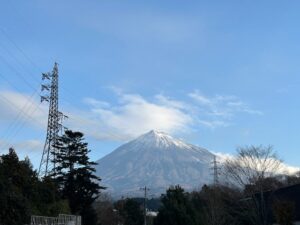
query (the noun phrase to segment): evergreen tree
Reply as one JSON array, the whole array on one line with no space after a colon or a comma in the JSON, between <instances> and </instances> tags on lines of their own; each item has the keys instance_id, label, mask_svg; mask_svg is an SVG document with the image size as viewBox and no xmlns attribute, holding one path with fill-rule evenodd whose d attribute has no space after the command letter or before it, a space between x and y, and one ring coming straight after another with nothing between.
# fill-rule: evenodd
<instances>
[{"instance_id":1,"label":"evergreen tree","mask_svg":"<svg viewBox=\"0 0 300 225\"><path fill-rule=\"evenodd\" d=\"M21 224L25 221L29 221L30 215L29 201L24 197L23 193L26 188L28 184L28 178L27 173L30 168L25 169L23 165L19 162L19 159L14 149L10 148L8 155L1 155L0 172L0 203L1 207L0 214L0 224L9 224L13 225Z\"/></svg>"},{"instance_id":2,"label":"evergreen tree","mask_svg":"<svg viewBox=\"0 0 300 225\"><path fill-rule=\"evenodd\" d=\"M143 211L142 210L140 205L136 200L127 198L129 199L127 199L118 201L117 203L116 201L115 207L118 211L118 212L121 217L123 221L122 224L127 225L143 225L144 221Z\"/></svg>"},{"instance_id":3,"label":"evergreen tree","mask_svg":"<svg viewBox=\"0 0 300 225\"><path fill-rule=\"evenodd\" d=\"M156 225L194 225L196 224L195 217L195 212L189 200L188 196L184 191L184 189L179 186L174 186L176 187L171 187L168 189L166 194L162 196L162 206L159 210L159 215L155 218L154 223Z\"/></svg>"},{"instance_id":4,"label":"evergreen tree","mask_svg":"<svg viewBox=\"0 0 300 225\"><path fill-rule=\"evenodd\" d=\"M98 183L102 180L94 174L96 163L91 161L88 156L89 150L88 145L84 140L82 132L74 132L68 129L63 136L59 137L55 146L58 151L58 153L54 155L54 162L56 165L56 169L52 175L58 184L62 197L63 198L68 200L71 211L74 214L78 214L82 215L83 224L87 224L92 225L96 223L96 215L92 206L94 202L98 197L101 189L105 189Z\"/></svg>"},{"instance_id":5,"label":"evergreen tree","mask_svg":"<svg viewBox=\"0 0 300 225\"><path fill-rule=\"evenodd\" d=\"M20 161L14 149L10 148L9 153L1 156L0 159L0 224L3 225L28 224L30 221L30 215L36 215L55 216L59 213L70 213L64 202L60 201L57 194L57 189L51 180L39 180L36 171L34 171L28 158Z\"/></svg>"}]
</instances>

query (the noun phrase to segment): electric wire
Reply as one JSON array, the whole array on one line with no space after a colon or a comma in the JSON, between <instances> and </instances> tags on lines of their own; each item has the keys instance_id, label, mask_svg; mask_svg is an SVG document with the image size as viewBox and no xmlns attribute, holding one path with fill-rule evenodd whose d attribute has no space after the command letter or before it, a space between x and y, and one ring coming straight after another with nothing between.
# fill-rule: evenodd
<instances>
[{"instance_id":1,"label":"electric wire","mask_svg":"<svg viewBox=\"0 0 300 225\"><path fill-rule=\"evenodd\" d=\"M36 82L38 85L40 82L40 80L35 76L32 74L37 73L32 70L31 69L33 68L26 67L23 62L22 63L20 59L18 59L18 58L15 54L4 45L4 43L0 42L0 45L13 60L22 67L22 70L27 72L27 74L31 76Z\"/></svg>"},{"instance_id":2,"label":"electric wire","mask_svg":"<svg viewBox=\"0 0 300 225\"><path fill-rule=\"evenodd\" d=\"M35 91L34 92L29 98L27 96L27 101L19 112L17 116L9 126L7 130L6 131L6 135L10 135L11 130L17 129L15 125L16 124L18 124L22 114L25 110L25 112L30 111L34 104L31 104L38 93L39 96L38 89L34 90L36 89L30 84L26 81L26 79L18 70L8 63L9 62L2 57L1 56L2 61L13 71L20 77L21 77L23 81L25 81L26 84ZM26 70L26 67L15 57L13 53L10 52L7 48L2 45L1 45L12 58ZM19 90L17 87L4 76L1 74L0 74L2 78L4 78L8 84L9 83L12 86ZM22 51L22 49L17 46L13 40L10 40L19 51L21 51L22 55L25 56L27 55ZM33 76L29 71L28 75L29 73L33 79L34 78L35 79L37 77ZM34 65L34 64L30 59L28 56L27 59L28 60ZM40 86L40 82L38 80L38 86ZM4 32L2 28L2 33Z\"/></svg>"},{"instance_id":3,"label":"electric wire","mask_svg":"<svg viewBox=\"0 0 300 225\"><path fill-rule=\"evenodd\" d=\"M25 77L17 70L11 65L10 65L8 61L4 59L5 58L0 55L0 60L12 71L19 77L23 80L26 85L34 91L37 89L33 86L33 85L29 83Z\"/></svg>"},{"instance_id":4,"label":"electric wire","mask_svg":"<svg viewBox=\"0 0 300 225\"><path fill-rule=\"evenodd\" d=\"M24 118L22 126L27 122L25 119L28 119L33 121L40 125L44 126L44 125L41 121L36 118L33 117L32 114L23 113ZM4 96L2 94L0 100L5 103L6 102L9 104L7 105L13 109L18 108L19 110L19 106L18 106L7 98ZM12 143L6 143L6 145L2 146L3 148L8 146ZM32 113L33 113L37 110L35 109Z\"/></svg>"},{"instance_id":5,"label":"electric wire","mask_svg":"<svg viewBox=\"0 0 300 225\"><path fill-rule=\"evenodd\" d=\"M16 43L7 33L4 29L0 28L0 29L3 34L14 46L28 61L28 62L32 64L34 68L35 67L38 68L39 71L41 71L41 70L37 64L22 50L23 49L19 47Z\"/></svg>"},{"instance_id":6,"label":"electric wire","mask_svg":"<svg viewBox=\"0 0 300 225\"><path fill-rule=\"evenodd\" d=\"M41 73L43 73L41 68L34 62L30 56L26 54L24 50L22 50L22 48L16 44L16 42L3 30L5 29L0 28L0 30L3 34L6 39L10 41L13 45L24 57L34 68ZM73 93L67 89L63 87L60 87L61 90L70 97L73 98L74 96L79 97L76 93ZM32 77L40 83L40 81L34 76L32 76ZM60 99L64 99L66 102L70 102L66 99L62 98ZM32 75L31 73L30 75Z\"/></svg>"},{"instance_id":7,"label":"electric wire","mask_svg":"<svg viewBox=\"0 0 300 225\"><path fill-rule=\"evenodd\" d=\"M2 140L3 138L7 138L10 134L11 130L12 130L16 129L15 125L18 124L19 121L24 113L28 113L31 109L33 107L34 107L40 110L40 112L44 113L44 111L38 107L41 105L38 105L34 104L34 98L37 92L38 92L37 90L29 97L28 97L25 95L23 95L26 100L25 104L22 105L21 109L16 116L13 121L9 126L5 132L6 136L2 136ZM17 87L11 82L1 73L0 72L0 77L6 81L11 86L19 90L18 87Z\"/></svg>"},{"instance_id":8,"label":"electric wire","mask_svg":"<svg viewBox=\"0 0 300 225\"><path fill-rule=\"evenodd\" d=\"M30 104L33 100L35 96L38 92L26 79L19 71L9 64L7 60L0 56L0 58L10 69L11 70L22 79L27 86L31 88L34 92L30 97L26 104L24 106L19 112L16 119L13 121L12 125L9 126L10 132L11 133L13 132L13 134L7 134L9 135L13 138L24 126L26 123L25 119L22 122L22 117L25 110L25 113L31 110L31 109L34 104ZM14 40L3 30L5 29L0 28L0 30L3 35L21 54L33 67L41 73L41 69L40 68L25 52L22 48L18 46ZM18 63L24 68L26 67L19 61L17 57L12 54L5 46L4 48L14 60ZM64 93L73 98L78 94L73 93L66 89L61 87L61 89ZM40 82L38 78L31 73L27 73L35 80L40 86ZM70 105L72 105L67 99L59 97L63 100ZM39 108L40 104L33 109L34 113L37 109L41 110ZM84 120L78 117L76 119L80 121L84 121ZM20 122L21 119L21 124Z\"/></svg>"}]
</instances>

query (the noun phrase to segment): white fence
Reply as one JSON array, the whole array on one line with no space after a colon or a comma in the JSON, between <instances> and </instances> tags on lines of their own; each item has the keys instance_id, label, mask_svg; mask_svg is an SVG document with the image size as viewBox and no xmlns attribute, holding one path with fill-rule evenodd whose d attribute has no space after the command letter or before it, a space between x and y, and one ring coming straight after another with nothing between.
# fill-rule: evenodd
<instances>
[{"instance_id":1,"label":"white fence","mask_svg":"<svg viewBox=\"0 0 300 225\"><path fill-rule=\"evenodd\" d=\"M81 216L69 215L63 214L59 214L59 216L57 217L53 217L35 216L31 216L31 225L81 225Z\"/></svg>"}]
</instances>

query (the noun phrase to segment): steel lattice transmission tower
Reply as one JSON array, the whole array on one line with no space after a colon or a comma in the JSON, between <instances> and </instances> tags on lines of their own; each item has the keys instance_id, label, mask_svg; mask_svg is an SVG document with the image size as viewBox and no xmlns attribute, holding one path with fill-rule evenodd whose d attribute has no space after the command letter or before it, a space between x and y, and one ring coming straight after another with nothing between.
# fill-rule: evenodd
<instances>
[{"instance_id":1,"label":"steel lattice transmission tower","mask_svg":"<svg viewBox=\"0 0 300 225\"><path fill-rule=\"evenodd\" d=\"M40 164L38 174L39 172L39 176L48 176L49 172L55 169L55 165L53 161L58 150L53 146L57 139L59 135L59 131L62 130L62 126L61 122L65 117L58 109L58 98L59 100L58 91L58 80L59 76L58 69L58 65L56 62L52 72L44 73L42 75L42 80L48 82L41 85L41 90L49 93L45 95L41 95L41 102L45 101L49 102L48 123L47 128L47 133ZM49 94L50 91L50 96Z\"/></svg>"},{"instance_id":2,"label":"steel lattice transmission tower","mask_svg":"<svg viewBox=\"0 0 300 225\"><path fill-rule=\"evenodd\" d=\"M213 184L214 186L218 186L219 184L219 177L220 173L219 162L217 161L217 157L218 156L214 155L212 160L210 164L211 164L210 168L212 177L213 179Z\"/></svg>"},{"instance_id":3,"label":"steel lattice transmission tower","mask_svg":"<svg viewBox=\"0 0 300 225\"><path fill-rule=\"evenodd\" d=\"M213 163L213 178L214 184L216 187L219 183L219 171L217 158L218 157L214 156Z\"/></svg>"}]
</instances>

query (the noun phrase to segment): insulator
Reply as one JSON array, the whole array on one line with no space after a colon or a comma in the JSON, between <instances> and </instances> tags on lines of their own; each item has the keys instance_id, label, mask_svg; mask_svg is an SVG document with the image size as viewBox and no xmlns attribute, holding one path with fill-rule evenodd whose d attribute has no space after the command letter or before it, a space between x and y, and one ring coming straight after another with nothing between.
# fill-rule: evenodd
<instances>
[{"instance_id":1,"label":"insulator","mask_svg":"<svg viewBox=\"0 0 300 225\"><path fill-rule=\"evenodd\" d=\"M48 92L50 90L50 86L48 85L43 85L42 83L41 87L41 91L47 90Z\"/></svg>"},{"instance_id":2,"label":"insulator","mask_svg":"<svg viewBox=\"0 0 300 225\"><path fill-rule=\"evenodd\" d=\"M50 80L50 76L52 76L48 73L42 73L42 80L46 79Z\"/></svg>"},{"instance_id":3,"label":"insulator","mask_svg":"<svg viewBox=\"0 0 300 225\"><path fill-rule=\"evenodd\" d=\"M41 102L45 101L49 102L49 97L47 96L41 96Z\"/></svg>"}]
</instances>

